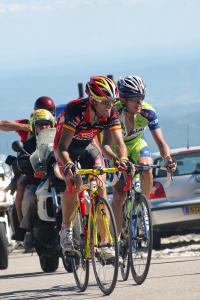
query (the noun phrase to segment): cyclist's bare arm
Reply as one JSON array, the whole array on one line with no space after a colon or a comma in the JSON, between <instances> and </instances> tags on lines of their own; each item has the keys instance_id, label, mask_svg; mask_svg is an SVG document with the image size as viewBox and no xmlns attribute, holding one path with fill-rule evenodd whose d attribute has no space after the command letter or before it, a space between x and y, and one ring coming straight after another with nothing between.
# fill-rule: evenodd
<instances>
[{"instance_id":1,"label":"cyclist's bare arm","mask_svg":"<svg viewBox=\"0 0 200 300\"><path fill-rule=\"evenodd\" d=\"M170 156L170 151L168 146L164 139L164 136L162 130L159 128L156 129L152 131L151 132L152 135L159 149L161 156L164 158L168 156Z\"/></svg>"},{"instance_id":2,"label":"cyclist's bare arm","mask_svg":"<svg viewBox=\"0 0 200 300\"><path fill-rule=\"evenodd\" d=\"M160 128L158 128L152 131L151 132L151 133L156 143L157 144L161 155L165 161L165 164L167 168L173 172L174 172L176 168L176 164L173 160L171 156L169 147L165 141L164 138L162 131Z\"/></svg>"},{"instance_id":3,"label":"cyclist's bare arm","mask_svg":"<svg viewBox=\"0 0 200 300\"><path fill-rule=\"evenodd\" d=\"M0 123L0 130L9 132L10 131L18 131L16 130L30 131L30 129L29 124L25 124L19 123L15 121L9 120L1 120Z\"/></svg>"},{"instance_id":4,"label":"cyclist's bare arm","mask_svg":"<svg viewBox=\"0 0 200 300\"><path fill-rule=\"evenodd\" d=\"M59 141L57 149L58 156L62 163L65 165L69 162L71 161L68 151L68 149L72 141L74 134L74 132L72 131L66 130L68 129L63 129L62 132L62 134Z\"/></svg>"},{"instance_id":5,"label":"cyclist's bare arm","mask_svg":"<svg viewBox=\"0 0 200 300\"><path fill-rule=\"evenodd\" d=\"M125 157L127 157L127 149L123 139L122 129L112 130L107 129L105 130L104 131L102 145L102 150L104 155L109 159ZM110 145L112 142L115 146L116 154L113 152L110 146Z\"/></svg>"}]
</instances>

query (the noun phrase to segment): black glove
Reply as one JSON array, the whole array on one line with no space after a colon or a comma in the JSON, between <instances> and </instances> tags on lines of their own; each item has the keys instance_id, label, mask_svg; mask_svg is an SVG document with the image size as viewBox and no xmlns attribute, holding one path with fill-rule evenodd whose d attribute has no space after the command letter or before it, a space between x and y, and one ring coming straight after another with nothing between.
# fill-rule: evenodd
<instances>
[{"instance_id":1,"label":"black glove","mask_svg":"<svg viewBox=\"0 0 200 300\"><path fill-rule=\"evenodd\" d=\"M72 162L68 162L63 168L63 174L65 175L69 175L71 173L73 175L77 174L76 173L76 167L74 163Z\"/></svg>"}]
</instances>

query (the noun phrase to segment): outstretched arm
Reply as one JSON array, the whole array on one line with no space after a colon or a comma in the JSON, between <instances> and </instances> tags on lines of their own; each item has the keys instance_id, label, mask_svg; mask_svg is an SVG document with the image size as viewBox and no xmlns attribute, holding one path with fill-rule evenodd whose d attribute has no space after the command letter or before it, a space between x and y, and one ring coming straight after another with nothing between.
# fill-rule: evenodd
<instances>
[{"instance_id":1,"label":"outstretched arm","mask_svg":"<svg viewBox=\"0 0 200 300\"><path fill-rule=\"evenodd\" d=\"M9 132L10 131L16 131L21 130L26 131L30 131L29 124L25 124L19 123L15 121L9 120L1 120L0 123L0 130Z\"/></svg>"}]
</instances>

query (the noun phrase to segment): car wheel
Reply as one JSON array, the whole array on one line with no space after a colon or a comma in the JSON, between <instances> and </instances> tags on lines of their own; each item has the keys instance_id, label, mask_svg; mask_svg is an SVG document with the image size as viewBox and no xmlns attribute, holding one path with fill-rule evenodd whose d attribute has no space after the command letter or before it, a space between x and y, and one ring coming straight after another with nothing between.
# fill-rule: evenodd
<instances>
[{"instance_id":1,"label":"car wheel","mask_svg":"<svg viewBox=\"0 0 200 300\"><path fill-rule=\"evenodd\" d=\"M160 250L161 246L161 240L160 233L157 231L153 231L153 249L156 250Z\"/></svg>"}]
</instances>

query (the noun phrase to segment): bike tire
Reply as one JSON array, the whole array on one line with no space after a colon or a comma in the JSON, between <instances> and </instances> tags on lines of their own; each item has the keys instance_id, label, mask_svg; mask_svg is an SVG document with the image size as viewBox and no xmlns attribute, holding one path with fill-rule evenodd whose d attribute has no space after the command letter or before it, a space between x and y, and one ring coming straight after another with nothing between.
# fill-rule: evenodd
<instances>
[{"instance_id":1,"label":"bike tire","mask_svg":"<svg viewBox=\"0 0 200 300\"><path fill-rule=\"evenodd\" d=\"M132 218L131 222L132 224L130 228L130 258L131 272L134 280L138 285L142 284L145 280L147 276L149 270L151 259L153 238L152 221L151 216L151 212L147 198L141 193L135 193L135 199L132 210Z\"/></svg>"},{"instance_id":2,"label":"bike tire","mask_svg":"<svg viewBox=\"0 0 200 300\"><path fill-rule=\"evenodd\" d=\"M93 218L93 220L90 225L90 230L92 245L91 250L92 264L97 284L104 295L108 295L112 293L116 285L118 276L119 260L118 244L117 233L116 225L114 215L111 207L107 200L103 198L99 197L95 201L95 207L96 223ZM103 241L104 237L103 238L104 233L108 233L111 237L110 241ZM111 251L114 255L108 258L105 257L105 251ZM106 226L108 219L109 221L109 227ZM95 232L97 233L95 239Z\"/></svg>"},{"instance_id":3,"label":"bike tire","mask_svg":"<svg viewBox=\"0 0 200 300\"><path fill-rule=\"evenodd\" d=\"M86 257L85 248L85 239L84 234L83 221L82 216L79 210L77 211L73 230L73 238L74 250L75 250L71 258L73 273L77 286L81 292L83 292L87 289L89 280L89 261Z\"/></svg>"}]
</instances>

